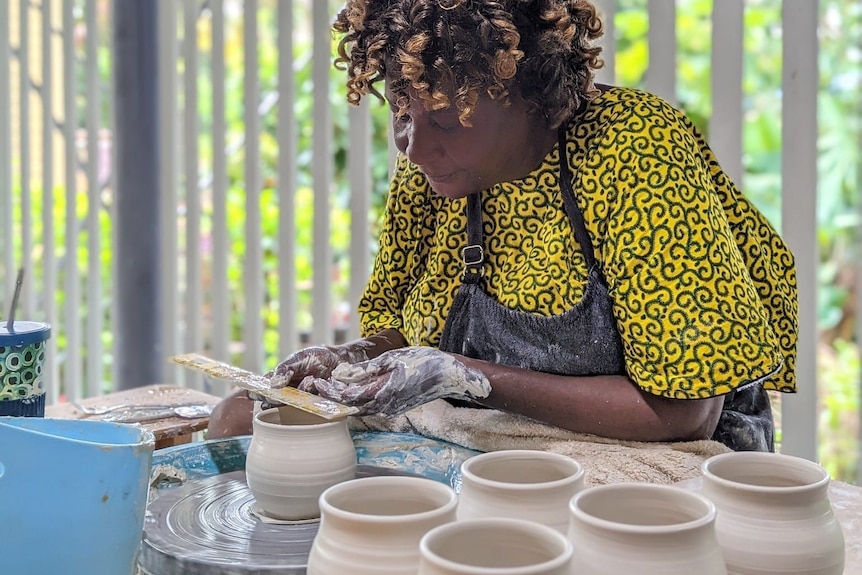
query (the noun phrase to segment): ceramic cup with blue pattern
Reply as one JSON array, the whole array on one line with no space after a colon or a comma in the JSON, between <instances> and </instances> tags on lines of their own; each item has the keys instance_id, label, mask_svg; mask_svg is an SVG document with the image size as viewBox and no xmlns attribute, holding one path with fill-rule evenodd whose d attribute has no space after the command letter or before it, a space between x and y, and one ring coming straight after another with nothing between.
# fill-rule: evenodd
<instances>
[{"instance_id":1,"label":"ceramic cup with blue pattern","mask_svg":"<svg viewBox=\"0 0 862 575\"><path fill-rule=\"evenodd\" d=\"M46 344L51 334L51 327L48 323L28 321L15 321L11 326L6 322L0 323L0 415L43 417L45 406L45 390L43 384L43 374L45 367Z\"/></svg>"}]
</instances>

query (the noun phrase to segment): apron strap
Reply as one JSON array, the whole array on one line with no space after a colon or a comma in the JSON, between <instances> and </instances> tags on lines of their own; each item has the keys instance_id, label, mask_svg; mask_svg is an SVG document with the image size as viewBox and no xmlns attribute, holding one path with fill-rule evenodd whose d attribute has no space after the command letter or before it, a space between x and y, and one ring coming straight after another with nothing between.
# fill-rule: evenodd
<instances>
[{"instance_id":1,"label":"apron strap","mask_svg":"<svg viewBox=\"0 0 862 575\"><path fill-rule=\"evenodd\" d=\"M464 265L464 283L478 283L484 273L484 257L482 221L482 212L481 191L468 195L467 200L467 235L468 245L461 250L462 258Z\"/></svg>"},{"instance_id":2,"label":"apron strap","mask_svg":"<svg viewBox=\"0 0 862 575\"><path fill-rule=\"evenodd\" d=\"M584 254L588 270L592 270L596 261L593 247L587 230L582 212L576 201L572 184L572 177L567 150L566 128L564 124L558 130L558 141L560 168L560 184L563 192L564 208L566 213L573 225L575 236Z\"/></svg>"}]
</instances>

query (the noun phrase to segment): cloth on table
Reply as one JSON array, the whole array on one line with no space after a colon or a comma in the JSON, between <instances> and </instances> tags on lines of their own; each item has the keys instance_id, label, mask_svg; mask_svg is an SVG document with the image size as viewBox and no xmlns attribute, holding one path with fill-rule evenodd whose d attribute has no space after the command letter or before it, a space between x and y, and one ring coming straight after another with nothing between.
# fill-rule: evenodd
<instances>
[{"instance_id":1,"label":"cloth on table","mask_svg":"<svg viewBox=\"0 0 862 575\"><path fill-rule=\"evenodd\" d=\"M731 451L724 444L711 440L662 443L623 441L576 433L544 424L522 416L496 410L453 406L441 398L391 418L376 415L350 418L350 427L357 431L381 431L414 433L484 452L514 449L531 449L555 452L570 456L586 467L586 485L641 481L653 483L668 484L701 476L701 464L710 456Z\"/></svg>"}]
</instances>

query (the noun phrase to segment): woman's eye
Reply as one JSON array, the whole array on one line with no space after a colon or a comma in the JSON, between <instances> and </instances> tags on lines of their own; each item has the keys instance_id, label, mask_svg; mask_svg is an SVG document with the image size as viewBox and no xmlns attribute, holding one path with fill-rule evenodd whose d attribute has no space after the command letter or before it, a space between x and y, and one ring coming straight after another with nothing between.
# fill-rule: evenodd
<instances>
[{"instance_id":1,"label":"woman's eye","mask_svg":"<svg viewBox=\"0 0 862 575\"><path fill-rule=\"evenodd\" d=\"M457 115L448 112L441 114L434 114L430 116L430 122L433 127L442 131L452 131L460 127L461 125Z\"/></svg>"},{"instance_id":2,"label":"woman's eye","mask_svg":"<svg viewBox=\"0 0 862 575\"><path fill-rule=\"evenodd\" d=\"M461 125L457 122L452 123L446 122L434 122L433 124L435 128L439 129L439 130L448 132L457 129Z\"/></svg>"}]
</instances>

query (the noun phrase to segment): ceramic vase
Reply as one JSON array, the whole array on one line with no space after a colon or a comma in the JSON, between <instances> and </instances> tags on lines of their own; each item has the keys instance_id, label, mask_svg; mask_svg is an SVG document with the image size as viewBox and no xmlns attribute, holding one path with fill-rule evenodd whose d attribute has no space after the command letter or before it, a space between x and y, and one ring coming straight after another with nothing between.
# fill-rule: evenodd
<instances>
[{"instance_id":1,"label":"ceramic vase","mask_svg":"<svg viewBox=\"0 0 862 575\"><path fill-rule=\"evenodd\" d=\"M573 559L573 573L588 573L592 575L626 575L634 573L641 575L725 575L727 571L715 533L716 508L713 503L701 495L674 486L642 483L618 483L591 487L576 494L570 502L571 519L568 534L574 548Z\"/></svg>"},{"instance_id":2,"label":"ceramic vase","mask_svg":"<svg viewBox=\"0 0 862 575\"><path fill-rule=\"evenodd\" d=\"M419 546L421 538L433 528L455 520L457 496L453 489L445 484L421 477L395 476L377 476L357 479L331 487L322 494L320 500L321 516L320 525L308 558L307 575L380 575L416 575L419 565Z\"/></svg>"},{"instance_id":3,"label":"ceramic vase","mask_svg":"<svg viewBox=\"0 0 862 575\"><path fill-rule=\"evenodd\" d=\"M507 518L461 520L435 528L427 533L420 542L420 567L417 575L570 575L573 547L564 535L554 529L531 521Z\"/></svg>"},{"instance_id":4,"label":"ceramic vase","mask_svg":"<svg viewBox=\"0 0 862 575\"><path fill-rule=\"evenodd\" d=\"M280 520L309 520L320 516L318 501L324 490L338 483L355 478L356 471L356 457L354 445L349 432L346 419L330 421L291 407L280 407L258 412L253 419L253 433L247 453L246 474L249 489L261 511L266 515Z\"/></svg>"},{"instance_id":5,"label":"ceramic vase","mask_svg":"<svg viewBox=\"0 0 862 575\"><path fill-rule=\"evenodd\" d=\"M533 450L507 450L480 454L467 459L461 466L461 488L457 514L459 520L489 517L502 517L528 519L553 528L565 535L569 521L568 502L576 493L584 488L585 474L583 466L572 458L556 453Z\"/></svg>"},{"instance_id":6,"label":"ceramic vase","mask_svg":"<svg viewBox=\"0 0 862 575\"><path fill-rule=\"evenodd\" d=\"M760 452L735 452L713 456L704 462L701 492L714 502L718 510L716 533L726 559L729 573L736 575L841 575L844 567L844 539L840 525L834 515L828 497L829 475L819 464L794 456Z\"/></svg>"}]
</instances>

